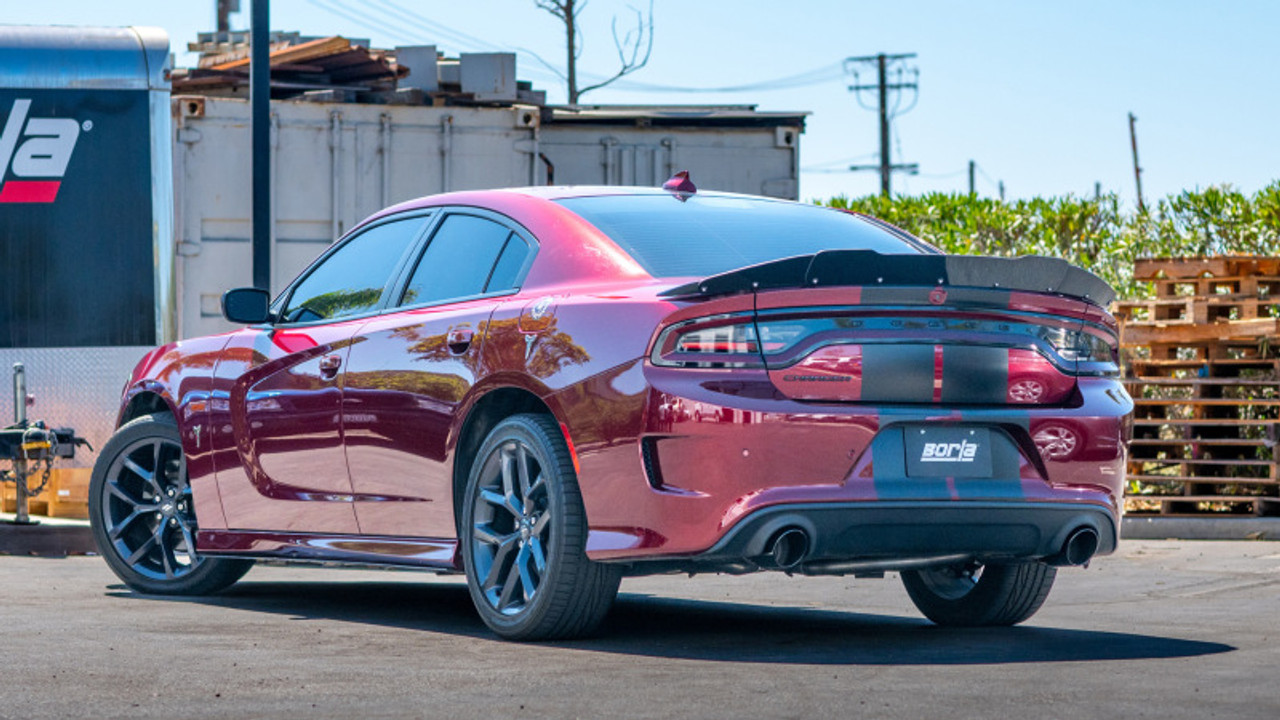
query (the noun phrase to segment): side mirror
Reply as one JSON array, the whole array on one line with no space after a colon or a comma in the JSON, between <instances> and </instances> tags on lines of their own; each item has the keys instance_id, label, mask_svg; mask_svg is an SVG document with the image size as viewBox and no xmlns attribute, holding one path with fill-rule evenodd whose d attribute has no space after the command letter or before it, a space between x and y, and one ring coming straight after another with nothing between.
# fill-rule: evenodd
<instances>
[{"instance_id":1,"label":"side mirror","mask_svg":"<svg viewBox=\"0 0 1280 720\"><path fill-rule=\"evenodd\" d=\"M222 296L221 302L223 316L232 322L244 324L256 324L268 322L270 318L269 306L271 297L267 291L257 288L250 287L227 290Z\"/></svg>"}]
</instances>

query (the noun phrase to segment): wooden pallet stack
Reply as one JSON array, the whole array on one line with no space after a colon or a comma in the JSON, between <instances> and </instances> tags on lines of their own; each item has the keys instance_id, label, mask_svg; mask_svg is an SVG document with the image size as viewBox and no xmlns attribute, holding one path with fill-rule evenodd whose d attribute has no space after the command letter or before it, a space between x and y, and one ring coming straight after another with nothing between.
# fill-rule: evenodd
<instances>
[{"instance_id":1,"label":"wooden pallet stack","mask_svg":"<svg viewBox=\"0 0 1280 720\"><path fill-rule=\"evenodd\" d=\"M50 479L40 494L28 499L28 511L31 515L63 518L88 519L88 493L91 476L91 468L56 468L51 471ZM13 513L17 508L16 488L12 482L0 483L0 512ZM28 478L28 489L35 490L40 486L42 477L38 474Z\"/></svg>"},{"instance_id":2,"label":"wooden pallet stack","mask_svg":"<svg viewBox=\"0 0 1280 720\"><path fill-rule=\"evenodd\" d=\"M1133 441L1130 449L1128 512L1168 515L1241 514L1280 515L1280 486L1274 454L1280 423L1280 275L1280 257L1233 256L1229 257L1140 259L1135 264L1135 279L1150 282L1155 290L1153 300L1116 303L1115 312L1121 326L1121 346L1127 386L1136 404Z\"/></svg>"}]
</instances>

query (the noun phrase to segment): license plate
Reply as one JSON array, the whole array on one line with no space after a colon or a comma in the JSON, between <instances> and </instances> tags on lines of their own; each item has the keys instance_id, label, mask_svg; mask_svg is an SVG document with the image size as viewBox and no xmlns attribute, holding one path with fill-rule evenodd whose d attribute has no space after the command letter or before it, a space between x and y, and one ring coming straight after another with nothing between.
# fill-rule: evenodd
<instances>
[{"instance_id":1,"label":"license plate","mask_svg":"<svg viewBox=\"0 0 1280 720\"><path fill-rule=\"evenodd\" d=\"M914 477L950 477L959 478L990 477L992 473L992 453L990 431L985 428L976 428L960 426L914 427L904 428L907 475Z\"/></svg>"}]
</instances>

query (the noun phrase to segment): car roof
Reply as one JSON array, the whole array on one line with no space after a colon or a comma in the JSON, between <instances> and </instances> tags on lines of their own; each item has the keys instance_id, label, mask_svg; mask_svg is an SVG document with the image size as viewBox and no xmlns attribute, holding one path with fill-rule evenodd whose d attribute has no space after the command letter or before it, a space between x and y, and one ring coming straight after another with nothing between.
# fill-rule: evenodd
<instances>
[{"instance_id":1,"label":"car roof","mask_svg":"<svg viewBox=\"0 0 1280 720\"><path fill-rule=\"evenodd\" d=\"M657 187L639 186L564 185L560 186L537 186L502 188L452 192L425 196L406 201L388 209L397 211L446 205L459 200L463 204L469 204L487 196L511 196L515 195L549 201L583 197L654 196L672 195L672 192ZM695 194L700 196L734 198L767 202L803 204L784 199L744 194L713 191L699 191Z\"/></svg>"},{"instance_id":2,"label":"car roof","mask_svg":"<svg viewBox=\"0 0 1280 720\"><path fill-rule=\"evenodd\" d=\"M654 196L671 195L673 192L658 187L636 186L572 185L570 186L542 186L511 188L506 191L552 200L599 196ZM695 195L719 197L731 197L764 201L793 202L777 198L716 191L697 191Z\"/></svg>"}]
</instances>

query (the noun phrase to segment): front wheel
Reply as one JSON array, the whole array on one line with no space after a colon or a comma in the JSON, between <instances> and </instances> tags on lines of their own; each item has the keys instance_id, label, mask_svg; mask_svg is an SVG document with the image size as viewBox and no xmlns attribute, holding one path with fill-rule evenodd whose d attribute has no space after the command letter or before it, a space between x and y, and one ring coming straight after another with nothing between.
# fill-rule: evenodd
<instances>
[{"instance_id":1,"label":"front wheel","mask_svg":"<svg viewBox=\"0 0 1280 720\"><path fill-rule=\"evenodd\" d=\"M469 591L481 619L499 636L517 641L577 637L591 633L601 624L616 596L621 577L619 569L590 561L585 555L586 519L572 460L556 422L546 416L525 414L502 420L485 439L474 461L465 494L459 534Z\"/></svg>"},{"instance_id":2,"label":"front wheel","mask_svg":"<svg viewBox=\"0 0 1280 720\"><path fill-rule=\"evenodd\" d=\"M973 562L942 567L901 572L901 577L909 596L918 609L928 618L940 626L1011 626L1028 619L1039 609L1047 597L1056 576L1056 568L1037 562L984 565Z\"/></svg>"},{"instance_id":3,"label":"front wheel","mask_svg":"<svg viewBox=\"0 0 1280 720\"><path fill-rule=\"evenodd\" d=\"M99 551L115 574L132 589L151 594L199 595L212 593L232 585L250 569L252 561L203 557L197 553L195 541L197 526L185 458L174 418L166 412L139 417L121 427L103 448L93 469L89 497L91 528Z\"/></svg>"}]
</instances>

